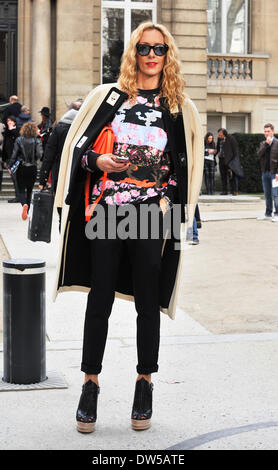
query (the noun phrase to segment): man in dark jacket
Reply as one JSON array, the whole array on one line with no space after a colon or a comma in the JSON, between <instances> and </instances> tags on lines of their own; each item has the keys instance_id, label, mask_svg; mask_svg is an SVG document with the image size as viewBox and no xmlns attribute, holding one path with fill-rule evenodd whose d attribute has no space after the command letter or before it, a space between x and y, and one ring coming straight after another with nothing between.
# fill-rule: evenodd
<instances>
[{"instance_id":1,"label":"man in dark jacket","mask_svg":"<svg viewBox=\"0 0 278 470\"><path fill-rule=\"evenodd\" d=\"M40 172L39 188L42 189L46 187L50 172L51 172L51 189L55 194L56 190L59 172L61 156L65 140L70 127L83 102L79 101L75 101L70 104L68 110L53 129L47 142L42 165ZM59 216L61 220L61 215L59 211Z\"/></svg>"},{"instance_id":2,"label":"man in dark jacket","mask_svg":"<svg viewBox=\"0 0 278 470\"><path fill-rule=\"evenodd\" d=\"M236 141L234 137L228 134L227 130L223 128L218 130L217 153L219 160L219 166L221 178L222 186L222 195L228 195L228 186L227 182L230 169L229 168L229 163L232 159L238 155L238 146Z\"/></svg>"},{"instance_id":3,"label":"man in dark jacket","mask_svg":"<svg viewBox=\"0 0 278 470\"><path fill-rule=\"evenodd\" d=\"M267 123L264 127L265 140L260 143L258 154L260 158L262 175L262 182L265 196L266 206L265 215L256 220L269 220L272 218L273 222L278 222L278 140L274 136L274 127L271 123ZM272 217L273 205L273 199L275 208L274 216Z\"/></svg>"},{"instance_id":4,"label":"man in dark jacket","mask_svg":"<svg viewBox=\"0 0 278 470\"><path fill-rule=\"evenodd\" d=\"M32 121L30 111L28 107L24 105L21 107L21 111L16 120L17 129L20 131L21 127L27 122L28 122Z\"/></svg>"},{"instance_id":5,"label":"man in dark jacket","mask_svg":"<svg viewBox=\"0 0 278 470\"><path fill-rule=\"evenodd\" d=\"M20 104L17 96L16 95L12 95L9 99L9 103L10 103L5 110L3 116L2 122L6 125L8 116L13 116L17 117L20 114L22 105Z\"/></svg>"},{"instance_id":6,"label":"man in dark jacket","mask_svg":"<svg viewBox=\"0 0 278 470\"><path fill-rule=\"evenodd\" d=\"M7 163L10 159L12 155L15 141L19 135L18 127L17 129L16 124L16 116L8 116L6 120L6 124L5 129L3 133L3 153L2 158L3 162L3 166L6 167ZM11 176L15 191L15 197L7 201L10 203L15 203L19 202L19 193L17 181L16 174L11 174Z\"/></svg>"}]
</instances>

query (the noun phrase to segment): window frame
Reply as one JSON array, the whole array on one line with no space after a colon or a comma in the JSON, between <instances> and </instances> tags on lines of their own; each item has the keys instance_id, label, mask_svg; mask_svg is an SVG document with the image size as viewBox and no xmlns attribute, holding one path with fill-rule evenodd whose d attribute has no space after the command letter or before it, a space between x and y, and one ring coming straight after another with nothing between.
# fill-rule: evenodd
<instances>
[{"instance_id":1,"label":"window frame","mask_svg":"<svg viewBox=\"0 0 278 470\"><path fill-rule=\"evenodd\" d=\"M251 118L250 113L246 112L247 113L242 112L236 113L223 113L211 112L207 112L207 121L210 116L213 117L220 117L221 123L220 128L227 128L227 117L236 117L234 116L240 117L244 117L244 119L245 133L249 133L251 128L251 124L250 120ZM229 132L229 129L226 130Z\"/></svg>"},{"instance_id":2,"label":"window frame","mask_svg":"<svg viewBox=\"0 0 278 470\"><path fill-rule=\"evenodd\" d=\"M103 33L102 35L103 27L103 8L120 9L124 9L124 50L130 38L131 32L131 10L152 10L152 20L155 24L157 20L157 0L147 1L149 2L143 2L131 0L121 0L117 1L113 0L101 0L101 42L100 46L101 62L100 72L101 76L101 83L103 83Z\"/></svg>"},{"instance_id":3,"label":"window frame","mask_svg":"<svg viewBox=\"0 0 278 470\"><path fill-rule=\"evenodd\" d=\"M216 53L221 54L227 54L227 0L221 0L222 2L221 19L221 51L217 51ZM244 44L244 50L240 55L244 54L242 55L248 54L249 50L249 43L250 37L249 33L250 19L249 15L250 7L250 1L248 0L244 0L246 13L245 15L245 19Z\"/></svg>"}]
</instances>

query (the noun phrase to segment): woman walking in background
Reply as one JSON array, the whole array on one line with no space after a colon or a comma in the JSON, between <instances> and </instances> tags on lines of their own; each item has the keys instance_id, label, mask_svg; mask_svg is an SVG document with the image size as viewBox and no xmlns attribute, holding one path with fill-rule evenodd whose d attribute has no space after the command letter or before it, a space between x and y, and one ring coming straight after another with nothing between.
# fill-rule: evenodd
<instances>
[{"instance_id":1,"label":"woman walking in background","mask_svg":"<svg viewBox=\"0 0 278 470\"><path fill-rule=\"evenodd\" d=\"M216 151L216 146L212 132L208 132L205 137L204 142L205 151L204 156L204 173L206 189L208 195L213 195L214 193L215 169L216 171L216 157L215 159Z\"/></svg>"},{"instance_id":2,"label":"woman walking in background","mask_svg":"<svg viewBox=\"0 0 278 470\"><path fill-rule=\"evenodd\" d=\"M38 128L35 122L27 122L22 127L20 131L20 136L16 139L12 155L10 159L7 163L8 168L10 173L16 172L18 188L19 193L18 194L22 208L22 219L27 220L31 199L32 191L36 180L37 170L37 162L41 157L42 152L41 143L38 137Z\"/></svg>"}]
</instances>

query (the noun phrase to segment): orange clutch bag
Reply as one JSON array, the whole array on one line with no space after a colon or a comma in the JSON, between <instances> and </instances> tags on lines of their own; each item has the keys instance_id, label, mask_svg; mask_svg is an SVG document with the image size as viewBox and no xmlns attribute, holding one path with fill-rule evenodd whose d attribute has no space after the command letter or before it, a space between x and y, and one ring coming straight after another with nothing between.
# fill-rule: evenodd
<instances>
[{"instance_id":1,"label":"orange clutch bag","mask_svg":"<svg viewBox=\"0 0 278 470\"><path fill-rule=\"evenodd\" d=\"M92 147L92 148L96 153L103 154L112 153L114 144L114 133L111 127L105 126L100 133ZM87 175L85 185L85 220L87 223L90 219L95 207L100 200L103 194L107 177L107 172L104 172L102 179L103 183L102 185L102 189L101 193L95 202L90 206L89 205L91 175L90 171L87 171Z\"/></svg>"}]
</instances>

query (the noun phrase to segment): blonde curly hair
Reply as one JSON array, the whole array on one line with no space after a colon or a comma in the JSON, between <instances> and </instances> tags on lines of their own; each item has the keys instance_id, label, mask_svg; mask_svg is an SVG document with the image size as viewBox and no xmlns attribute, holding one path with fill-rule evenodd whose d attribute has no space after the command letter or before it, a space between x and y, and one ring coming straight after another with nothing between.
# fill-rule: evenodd
<instances>
[{"instance_id":1,"label":"blonde curly hair","mask_svg":"<svg viewBox=\"0 0 278 470\"><path fill-rule=\"evenodd\" d=\"M126 92L131 99L135 99L138 93L137 84L137 74L136 45L139 41L144 31L155 29L162 33L165 42L169 48L165 57L165 61L162 73L160 87L160 95L166 98L168 107L171 113L177 113L185 98L185 92L184 94L185 82L181 73L177 47L172 36L166 27L160 24L155 24L151 22L144 22L139 25L132 33L126 49L122 57L120 72L118 82L122 90Z\"/></svg>"}]
</instances>

